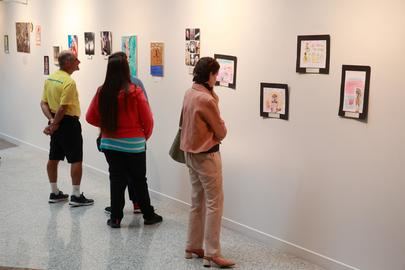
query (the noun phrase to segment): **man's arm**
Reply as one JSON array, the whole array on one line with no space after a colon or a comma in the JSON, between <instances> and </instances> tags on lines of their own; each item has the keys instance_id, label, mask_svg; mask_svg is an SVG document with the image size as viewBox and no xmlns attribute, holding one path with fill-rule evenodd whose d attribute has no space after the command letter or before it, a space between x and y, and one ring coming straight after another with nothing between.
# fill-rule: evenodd
<instances>
[{"instance_id":1,"label":"man's arm","mask_svg":"<svg viewBox=\"0 0 405 270\"><path fill-rule=\"evenodd\" d=\"M48 119L49 121L49 125L45 128L43 132L48 135L50 135L54 133L59 127L59 125L65 114L67 107L67 105L61 105L56 113L54 117L53 117L48 104L45 102L41 101L41 108L44 114Z\"/></svg>"},{"instance_id":2,"label":"man's arm","mask_svg":"<svg viewBox=\"0 0 405 270\"><path fill-rule=\"evenodd\" d=\"M50 121L54 118L53 117L50 110L48 103L42 100L41 100L40 104L42 111L46 118Z\"/></svg>"}]
</instances>

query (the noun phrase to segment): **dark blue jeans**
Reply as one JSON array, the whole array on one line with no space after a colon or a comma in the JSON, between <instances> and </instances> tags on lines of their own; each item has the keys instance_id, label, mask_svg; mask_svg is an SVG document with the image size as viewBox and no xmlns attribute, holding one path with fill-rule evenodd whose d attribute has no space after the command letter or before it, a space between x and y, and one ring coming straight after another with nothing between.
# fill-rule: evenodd
<instances>
[{"instance_id":1,"label":"dark blue jeans","mask_svg":"<svg viewBox=\"0 0 405 270\"><path fill-rule=\"evenodd\" d=\"M129 153L110 150L103 150L107 161L109 165L110 191L111 207L111 218L121 220L123 217L123 209L125 205L125 190L128 184L134 186L134 192L138 203L145 219L151 218L154 214L154 210L150 202L146 174L146 153Z\"/></svg>"}]
</instances>

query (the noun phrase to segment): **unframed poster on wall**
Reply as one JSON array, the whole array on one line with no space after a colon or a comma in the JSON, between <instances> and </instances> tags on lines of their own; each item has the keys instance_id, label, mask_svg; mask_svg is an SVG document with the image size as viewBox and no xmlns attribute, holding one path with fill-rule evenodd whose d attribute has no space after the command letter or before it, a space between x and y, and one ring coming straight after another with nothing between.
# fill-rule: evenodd
<instances>
[{"instance_id":1,"label":"unframed poster on wall","mask_svg":"<svg viewBox=\"0 0 405 270\"><path fill-rule=\"evenodd\" d=\"M78 56L78 36L76 35L68 35L68 47L77 58Z\"/></svg>"},{"instance_id":2,"label":"unframed poster on wall","mask_svg":"<svg viewBox=\"0 0 405 270\"><path fill-rule=\"evenodd\" d=\"M30 34L32 31L32 23L21 22L17 22L16 25L16 34L17 48L17 52L31 53L30 52Z\"/></svg>"},{"instance_id":3,"label":"unframed poster on wall","mask_svg":"<svg viewBox=\"0 0 405 270\"><path fill-rule=\"evenodd\" d=\"M198 61L200 57L200 29L198 28L186 28L185 31L185 63L189 68L189 73L192 74L193 70L193 68Z\"/></svg>"},{"instance_id":4,"label":"unframed poster on wall","mask_svg":"<svg viewBox=\"0 0 405 270\"><path fill-rule=\"evenodd\" d=\"M159 77L163 77L164 63L163 65L164 53L164 43L160 42L152 42L151 45L151 60L150 74L153 76Z\"/></svg>"},{"instance_id":5,"label":"unframed poster on wall","mask_svg":"<svg viewBox=\"0 0 405 270\"><path fill-rule=\"evenodd\" d=\"M135 36L123 36L121 40L122 41L122 45L121 49L127 56L128 62L130 69L130 73L131 77L137 77L137 36L133 35Z\"/></svg>"},{"instance_id":6,"label":"unframed poster on wall","mask_svg":"<svg viewBox=\"0 0 405 270\"><path fill-rule=\"evenodd\" d=\"M93 32L86 32L84 33L85 47L85 55L86 55L90 56L95 55L95 33Z\"/></svg>"},{"instance_id":7,"label":"unframed poster on wall","mask_svg":"<svg viewBox=\"0 0 405 270\"><path fill-rule=\"evenodd\" d=\"M100 31L101 45L101 54L105 56L107 56L111 55L112 51L112 32L108 31L102 31L101 33Z\"/></svg>"}]
</instances>

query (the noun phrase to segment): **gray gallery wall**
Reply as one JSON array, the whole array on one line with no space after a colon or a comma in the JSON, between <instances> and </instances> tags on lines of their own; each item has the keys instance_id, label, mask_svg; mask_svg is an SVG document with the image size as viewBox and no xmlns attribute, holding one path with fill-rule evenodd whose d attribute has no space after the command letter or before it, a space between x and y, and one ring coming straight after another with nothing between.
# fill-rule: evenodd
<instances>
[{"instance_id":1,"label":"gray gallery wall","mask_svg":"<svg viewBox=\"0 0 405 270\"><path fill-rule=\"evenodd\" d=\"M100 54L99 31L113 31L113 51L119 50L121 36L133 34L138 35L139 75L145 83L153 110L156 126L148 147L148 169L150 188L161 195L189 203L189 187L186 169L170 160L167 153L175 132L183 94L192 81L184 62L184 28L201 28L201 56L217 53L238 56L237 90L217 87L222 115L230 133L222 145L225 197L225 224L332 269L403 270L405 266L404 250L405 206L405 127L403 105L405 98L404 64L405 32L405 2L401 0L373 1L367 0L309 1L277 0L198 0L194 1L176 0L99 1L93 0L29 0L27 5L0 1L0 35L9 34L11 52L6 55L0 46L0 135L47 150L48 138L40 133L46 123L39 108L43 82L43 56L48 54L52 60L52 46L59 45L67 48L67 34L78 34L81 71L73 74L79 89L82 108L84 113L97 87L103 82L107 62ZM371 79L368 122L363 122L338 117L341 69L342 64L371 65ZM297 34L331 34L331 62L329 75L300 75L295 72ZM260 118L259 113L259 82L287 83L290 88L290 117L288 121ZM42 46L36 46L31 34L31 54L16 53L15 22L31 22L42 26ZM93 144L98 131L82 121L86 164L106 172L106 163ZM149 44L153 41L165 42L165 77L157 80L149 75ZM84 54L84 35L86 31L96 32L96 55L90 60ZM58 68L51 64L51 72Z\"/></svg>"}]
</instances>

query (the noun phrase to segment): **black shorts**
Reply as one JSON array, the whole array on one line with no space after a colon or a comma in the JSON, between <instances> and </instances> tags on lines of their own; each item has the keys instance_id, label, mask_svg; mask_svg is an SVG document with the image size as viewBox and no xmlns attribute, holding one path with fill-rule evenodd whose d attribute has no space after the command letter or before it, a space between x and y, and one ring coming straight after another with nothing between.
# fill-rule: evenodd
<instances>
[{"instance_id":1,"label":"black shorts","mask_svg":"<svg viewBox=\"0 0 405 270\"><path fill-rule=\"evenodd\" d=\"M59 127L51 136L49 158L49 160L64 160L65 156L69 164L70 163L81 162L83 158L83 143L81 125L77 117L69 116L64 116L61 122Z\"/></svg>"}]
</instances>

